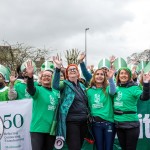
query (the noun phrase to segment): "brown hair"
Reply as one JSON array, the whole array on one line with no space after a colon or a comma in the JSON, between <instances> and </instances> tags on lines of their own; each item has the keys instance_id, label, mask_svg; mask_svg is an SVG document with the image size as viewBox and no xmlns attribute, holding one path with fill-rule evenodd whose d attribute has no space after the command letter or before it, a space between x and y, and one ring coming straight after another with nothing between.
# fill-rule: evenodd
<instances>
[{"instance_id":1,"label":"brown hair","mask_svg":"<svg viewBox=\"0 0 150 150\"><path fill-rule=\"evenodd\" d=\"M120 69L117 74L116 79L116 85L118 86L120 83L119 75L120 75L121 70L125 70L127 72L129 80L128 78L128 81L131 81L131 76L129 71L125 69Z\"/></svg>"},{"instance_id":2,"label":"brown hair","mask_svg":"<svg viewBox=\"0 0 150 150\"><path fill-rule=\"evenodd\" d=\"M108 87L108 82L106 76L106 75L102 68L101 69L97 69L94 73L90 82L90 87L95 86L96 86L96 84L95 77L98 71L101 70L102 70L102 71L104 74L104 82L102 83L103 85L103 91L105 94L106 90L107 85Z\"/></svg>"}]
</instances>

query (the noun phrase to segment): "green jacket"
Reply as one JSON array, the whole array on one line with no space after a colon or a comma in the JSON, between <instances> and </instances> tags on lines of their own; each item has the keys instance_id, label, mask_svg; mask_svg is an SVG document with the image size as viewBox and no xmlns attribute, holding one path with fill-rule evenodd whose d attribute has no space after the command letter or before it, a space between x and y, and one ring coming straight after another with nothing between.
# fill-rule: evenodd
<instances>
[{"instance_id":1,"label":"green jacket","mask_svg":"<svg viewBox=\"0 0 150 150\"><path fill-rule=\"evenodd\" d=\"M57 135L57 136L61 136L65 138L63 139L66 139L66 119L69 109L73 102L75 95L74 87L72 83L67 80L64 80L64 81L61 88L62 92L61 97L61 102L59 110L58 122ZM81 83L79 83L82 89L82 90L86 92L86 90L85 86Z\"/></svg>"}]
</instances>

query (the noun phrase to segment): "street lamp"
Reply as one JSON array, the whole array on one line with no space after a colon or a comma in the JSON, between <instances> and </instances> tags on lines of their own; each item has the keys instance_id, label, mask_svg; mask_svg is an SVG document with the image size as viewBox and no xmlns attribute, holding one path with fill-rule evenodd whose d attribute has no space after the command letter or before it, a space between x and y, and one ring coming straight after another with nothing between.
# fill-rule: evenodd
<instances>
[{"instance_id":1,"label":"street lamp","mask_svg":"<svg viewBox=\"0 0 150 150\"><path fill-rule=\"evenodd\" d=\"M87 44L86 33L88 29L89 31L89 28L86 28L85 31L85 55L86 55L85 60L85 64L87 67Z\"/></svg>"}]
</instances>

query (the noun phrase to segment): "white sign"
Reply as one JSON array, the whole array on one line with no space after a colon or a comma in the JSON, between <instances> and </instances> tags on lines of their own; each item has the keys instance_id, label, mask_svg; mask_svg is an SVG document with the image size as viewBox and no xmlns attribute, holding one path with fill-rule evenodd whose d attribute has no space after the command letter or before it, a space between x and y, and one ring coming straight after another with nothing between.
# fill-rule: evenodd
<instances>
[{"instance_id":1,"label":"white sign","mask_svg":"<svg viewBox=\"0 0 150 150\"><path fill-rule=\"evenodd\" d=\"M31 118L32 108L32 100L30 99L27 99L23 100L19 100L4 102L0 102L0 117L2 118L4 125L4 132L0 141L0 150L31 150L31 144L30 133L29 131Z\"/></svg>"}]
</instances>

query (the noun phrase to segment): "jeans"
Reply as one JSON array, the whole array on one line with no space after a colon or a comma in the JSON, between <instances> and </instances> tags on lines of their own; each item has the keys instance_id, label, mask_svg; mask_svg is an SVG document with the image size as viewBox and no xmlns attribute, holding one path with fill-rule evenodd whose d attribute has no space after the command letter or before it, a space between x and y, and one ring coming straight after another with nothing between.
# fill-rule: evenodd
<instances>
[{"instance_id":1,"label":"jeans","mask_svg":"<svg viewBox=\"0 0 150 150\"><path fill-rule=\"evenodd\" d=\"M32 150L53 150L55 140L55 136L49 135L49 133L44 133L30 132L31 138Z\"/></svg>"},{"instance_id":2,"label":"jeans","mask_svg":"<svg viewBox=\"0 0 150 150\"><path fill-rule=\"evenodd\" d=\"M67 126L67 140L68 150L81 150L82 145L85 137L87 133L87 121L67 121L66 126L67 124L66 128Z\"/></svg>"},{"instance_id":3,"label":"jeans","mask_svg":"<svg viewBox=\"0 0 150 150\"><path fill-rule=\"evenodd\" d=\"M97 150L113 150L113 145L115 137L115 127L114 123L113 123L106 121L104 122L94 122L92 123L92 127L93 135L95 139L95 142Z\"/></svg>"},{"instance_id":4,"label":"jeans","mask_svg":"<svg viewBox=\"0 0 150 150\"><path fill-rule=\"evenodd\" d=\"M136 148L137 144L140 131L140 128L138 127L129 129L116 128L116 130L117 134L120 145L122 149L123 150L136 150Z\"/></svg>"}]
</instances>

